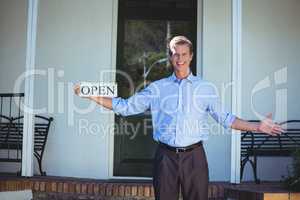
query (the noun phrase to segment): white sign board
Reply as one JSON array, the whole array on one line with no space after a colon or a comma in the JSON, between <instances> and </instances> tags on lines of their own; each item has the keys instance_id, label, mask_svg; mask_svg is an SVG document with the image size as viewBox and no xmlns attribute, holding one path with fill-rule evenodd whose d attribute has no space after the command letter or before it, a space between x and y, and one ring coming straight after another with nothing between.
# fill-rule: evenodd
<instances>
[{"instance_id":1,"label":"white sign board","mask_svg":"<svg viewBox=\"0 0 300 200\"><path fill-rule=\"evenodd\" d=\"M85 97L94 96L113 97L117 97L117 84L115 83L108 83L100 82L96 83L88 82L81 82L80 85L80 96Z\"/></svg>"}]
</instances>

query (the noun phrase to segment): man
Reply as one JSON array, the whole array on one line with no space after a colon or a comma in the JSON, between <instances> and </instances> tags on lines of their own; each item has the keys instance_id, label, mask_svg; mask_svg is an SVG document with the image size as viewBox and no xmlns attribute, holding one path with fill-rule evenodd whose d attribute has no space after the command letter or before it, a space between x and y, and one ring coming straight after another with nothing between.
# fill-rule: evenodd
<instances>
[{"instance_id":1,"label":"man","mask_svg":"<svg viewBox=\"0 0 300 200\"><path fill-rule=\"evenodd\" d=\"M208 200L208 167L205 152L202 145L202 141L206 140L209 132L209 126L207 120L209 114L218 122L226 128L231 128L246 131L257 131L272 135L276 135L282 133L282 128L278 125L272 122L271 116L267 116L267 118L259 123L251 123L238 118L230 113L222 111L216 89L212 84L192 74L189 67L193 57L193 49L192 44L185 36L176 36L169 42L170 60L174 69L174 73L169 77L154 82L144 89L127 99L118 98L94 97L88 98L101 105L112 110L116 113L125 116L141 113L150 108L152 116L153 130L153 137L159 144L155 155L154 162L153 182L156 200L178 200L180 188L181 189L184 200ZM75 86L75 93L79 95L79 86Z\"/></svg>"}]
</instances>

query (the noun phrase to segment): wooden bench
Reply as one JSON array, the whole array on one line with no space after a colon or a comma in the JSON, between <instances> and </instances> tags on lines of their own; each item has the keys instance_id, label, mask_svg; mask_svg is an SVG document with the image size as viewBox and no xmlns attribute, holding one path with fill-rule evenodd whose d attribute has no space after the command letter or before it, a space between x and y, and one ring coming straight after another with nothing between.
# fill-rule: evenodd
<instances>
[{"instance_id":1,"label":"wooden bench","mask_svg":"<svg viewBox=\"0 0 300 200\"><path fill-rule=\"evenodd\" d=\"M21 115L21 111L20 107L17 111L17 117L12 117L12 104L13 98L17 97L20 99L25 95L21 93L22 94L0 94L0 147L1 153L0 162L22 162L22 154L23 132L23 121L24 117ZM34 118L35 123L34 126L34 155L36 158L39 166L39 170L41 175L46 175L46 172L42 170L42 161L45 148L49 131L50 126L53 119L52 117L48 118L40 115L35 115ZM7 116L2 114L4 105L4 98L8 98L9 115Z\"/></svg>"},{"instance_id":2,"label":"wooden bench","mask_svg":"<svg viewBox=\"0 0 300 200\"><path fill-rule=\"evenodd\" d=\"M255 182L258 183L260 182L257 176L257 157L262 156L274 157L289 156L298 148L300 148L300 120L291 120L284 122L280 123L282 127L286 130L280 135L276 136L271 136L263 133L255 132L242 132L241 137L241 181L242 179L245 166L248 162L251 164L253 171ZM249 120L252 122L258 122L260 121L254 120Z\"/></svg>"}]
</instances>

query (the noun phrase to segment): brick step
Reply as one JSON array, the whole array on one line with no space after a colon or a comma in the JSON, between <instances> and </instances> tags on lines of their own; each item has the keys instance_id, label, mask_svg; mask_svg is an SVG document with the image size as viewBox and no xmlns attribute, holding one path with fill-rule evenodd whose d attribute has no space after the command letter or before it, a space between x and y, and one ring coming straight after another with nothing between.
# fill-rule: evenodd
<instances>
[{"instance_id":1,"label":"brick step","mask_svg":"<svg viewBox=\"0 0 300 200\"><path fill-rule=\"evenodd\" d=\"M72 178L50 177L32 177L28 178L20 177L8 177L0 179L0 191L14 191L27 189L31 189L34 194L34 200L45 199L66 199L66 200L79 198L78 199L125 200L136 200L134 199L143 200L150 200L154 199L154 190L151 181L115 180L102 180L86 179ZM224 187L222 187L228 183L215 182L217 183L210 183L209 188L209 196L211 200L220 200L224 198Z\"/></svg>"}]
</instances>

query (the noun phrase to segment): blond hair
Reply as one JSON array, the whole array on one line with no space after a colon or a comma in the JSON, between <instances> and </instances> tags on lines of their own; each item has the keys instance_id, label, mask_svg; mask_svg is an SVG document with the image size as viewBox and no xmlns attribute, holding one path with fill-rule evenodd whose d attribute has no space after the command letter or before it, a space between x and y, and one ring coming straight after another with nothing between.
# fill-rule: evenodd
<instances>
[{"instance_id":1,"label":"blond hair","mask_svg":"<svg viewBox=\"0 0 300 200\"><path fill-rule=\"evenodd\" d=\"M169 50L169 54L171 57L174 51L175 51L175 47L178 45L187 45L189 48L191 55L193 52L193 47L192 43L187 37L183 36L176 36L174 37L170 40L168 48Z\"/></svg>"}]
</instances>

